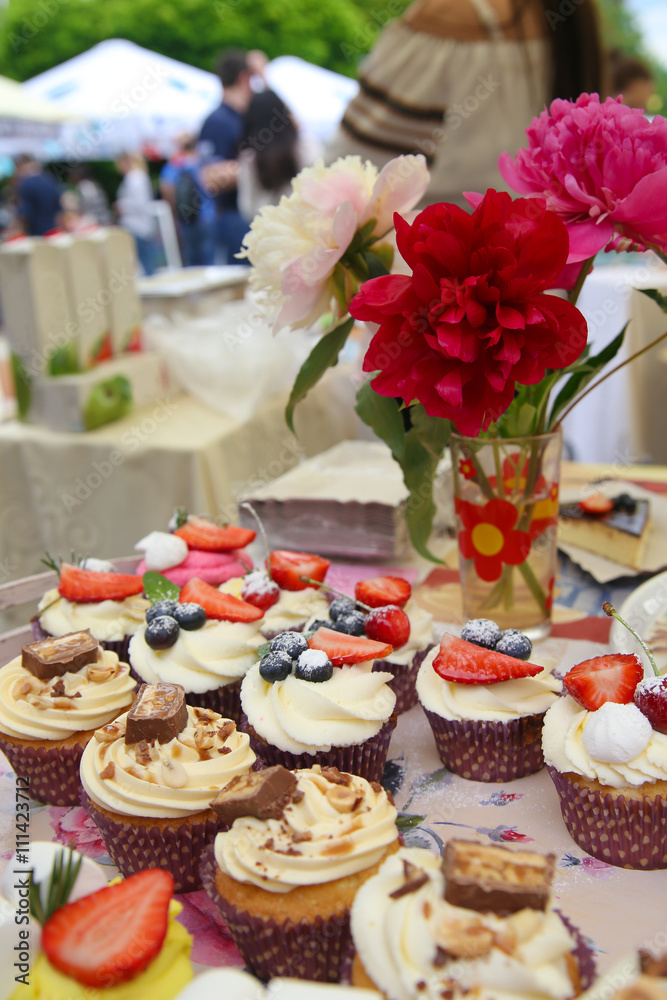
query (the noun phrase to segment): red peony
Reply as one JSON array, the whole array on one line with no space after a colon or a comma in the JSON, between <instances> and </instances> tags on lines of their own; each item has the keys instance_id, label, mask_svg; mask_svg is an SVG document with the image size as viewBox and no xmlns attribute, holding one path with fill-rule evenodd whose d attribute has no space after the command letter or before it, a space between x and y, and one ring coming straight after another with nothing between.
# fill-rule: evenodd
<instances>
[{"instance_id":1,"label":"red peony","mask_svg":"<svg viewBox=\"0 0 667 1000\"><path fill-rule=\"evenodd\" d=\"M547 369L565 368L578 358L586 344L587 328L583 315L567 301L543 292L552 286L566 263L569 248L567 231L562 221L538 199L513 199L507 194L489 190L471 215L454 204L434 204L423 211L411 225L396 214L397 247L413 274L378 277L365 283L350 304L350 312L355 318L380 324L364 359L364 371L380 371L371 384L376 393L422 403L428 415L451 419L460 433L475 437L506 411L513 399L516 383L531 385L541 382Z\"/></svg>"}]
</instances>

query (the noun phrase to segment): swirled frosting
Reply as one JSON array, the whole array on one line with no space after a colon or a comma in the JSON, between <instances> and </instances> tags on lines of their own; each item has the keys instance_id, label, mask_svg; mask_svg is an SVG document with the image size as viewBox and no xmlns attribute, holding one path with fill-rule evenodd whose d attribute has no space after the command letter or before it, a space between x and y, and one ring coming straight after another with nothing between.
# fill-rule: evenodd
<instances>
[{"instance_id":1,"label":"swirled frosting","mask_svg":"<svg viewBox=\"0 0 667 1000\"><path fill-rule=\"evenodd\" d=\"M393 663L404 665L410 664L416 653L432 644L434 640L432 623L433 619L432 614L420 606L412 597L403 608L410 621L410 636L407 643L400 647L393 650L387 659Z\"/></svg>"},{"instance_id":2,"label":"swirled frosting","mask_svg":"<svg viewBox=\"0 0 667 1000\"><path fill-rule=\"evenodd\" d=\"M134 634L145 620L145 612L151 603L140 596L129 597L122 601L106 600L98 602L73 602L60 596L56 588L45 593L38 605L40 626L51 635L60 636L70 632L89 629L94 638L101 642L123 640L126 636Z\"/></svg>"},{"instance_id":3,"label":"swirled frosting","mask_svg":"<svg viewBox=\"0 0 667 1000\"><path fill-rule=\"evenodd\" d=\"M344 775L346 785L329 780L318 764L312 768L296 771L298 794L285 809L281 818L264 820L248 817L237 818L228 832L218 834L215 843L215 858L220 869L238 882L249 883L271 892L285 893L296 887L326 883L357 873L375 865L398 836L396 825L397 812L385 791L378 785L356 775Z\"/></svg>"},{"instance_id":4,"label":"swirled frosting","mask_svg":"<svg viewBox=\"0 0 667 1000\"><path fill-rule=\"evenodd\" d=\"M511 718L543 713L555 702L562 683L546 668L536 676L490 684L462 684L443 680L434 670L433 663L438 652L437 646L426 657L418 672L416 686L420 702L428 710L448 719L457 720L471 720L506 721Z\"/></svg>"},{"instance_id":5,"label":"swirled frosting","mask_svg":"<svg viewBox=\"0 0 667 1000\"><path fill-rule=\"evenodd\" d=\"M562 773L572 772L591 780L597 780L603 785L617 788L640 785L658 780L667 780L667 735L654 731L645 749L633 760L627 763L604 763L593 758L586 750L583 743L583 733L590 718L596 713L587 712L569 695L557 700L545 716L542 741L545 761Z\"/></svg>"},{"instance_id":6,"label":"swirled frosting","mask_svg":"<svg viewBox=\"0 0 667 1000\"><path fill-rule=\"evenodd\" d=\"M478 1000L553 998L567 1000L576 993L568 971L567 957L575 943L559 915L549 908L546 912L526 909L507 917L455 907L444 900L444 881L438 857L423 848L404 848L388 857L377 874L364 883L357 894L351 912L351 924L355 947L368 975L389 1000L439 1000L444 995L454 1000L469 995ZM392 898L391 894L406 884L405 862L411 864L410 879L426 874L428 879L417 890ZM476 934L487 938L488 949L475 957L466 957L466 937L474 943Z\"/></svg>"},{"instance_id":7,"label":"swirled frosting","mask_svg":"<svg viewBox=\"0 0 667 1000\"><path fill-rule=\"evenodd\" d=\"M249 772L256 760L247 735L239 732L234 723L209 710L188 707L188 724L174 739L161 745L157 742L126 745L124 740L126 715L121 716L109 727L96 733L84 752L81 763L81 781L86 792L95 803L114 812L132 816L174 818L186 816L207 809L218 790L237 775Z\"/></svg>"},{"instance_id":8,"label":"swirled frosting","mask_svg":"<svg viewBox=\"0 0 667 1000\"><path fill-rule=\"evenodd\" d=\"M281 589L278 601L264 612L264 616L258 623L263 636L272 637L280 632L288 630L300 630L311 618L327 619L329 604L320 588L310 587L299 591L290 591ZM241 598L244 584L244 577L236 577L222 584L218 589Z\"/></svg>"},{"instance_id":9,"label":"swirled frosting","mask_svg":"<svg viewBox=\"0 0 667 1000\"><path fill-rule=\"evenodd\" d=\"M375 991L340 985L287 978L278 978L271 980L266 989L255 977L237 968L217 968L206 971L176 997L176 1000L201 1000L202 992L211 997L223 997L227 1000L382 1000L380 994Z\"/></svg>"},{"instance_id":10,"label":"swirled frosting","mask_svg":"<svg viewBox=\"0 0 667 1000\"><path fill-rule=\"evenodd\" d=\"M244 676L248 669L256 660L256 650L265 641L255 622L249 623L221 621L209 619L202 628L194 631L180 630L178 639L172 647L164 650L152 650L145 641L145 625L131 638L129 649L129 659L133 668L145 682L152 684L161 682L182 684L186 692L201 693L231 684Z\"/></svg>"},{"instance_id":11,"label":"swirled frosting","mask_svg":"<svg viewBox=\"0 0 667 1000\"><path fill-rule=\"evenodd\" d=\"M128 664L120 663L116 654L102 649L98 661L76 672L66 673L60 678L56 677L43 682L21 666L21 656L14 659L0 670L0 731L15 738L31 740L63 740L77 733L95 729L111 721L131 704L136 683L130 676Z\"/></svg>"},{"instance_id":12,"label":"swirled frosting","mask_svg":"<svg viewBox=\"0 0 667 1000\"><path fill-rule=\"evenodd\" d=\"M299 754L327 751L333 746L348 746L360 743L376 735L394 712L396 696L386 683L393 675L383 671L373 672L373 661L336 668L330 680L319 683L301 680L291 673L285 680L270 684L261 677L258 662L251 667L241 685L241 701L243 710L255 731L269 743L282 750Z\"/></svg>"}]
</instances>

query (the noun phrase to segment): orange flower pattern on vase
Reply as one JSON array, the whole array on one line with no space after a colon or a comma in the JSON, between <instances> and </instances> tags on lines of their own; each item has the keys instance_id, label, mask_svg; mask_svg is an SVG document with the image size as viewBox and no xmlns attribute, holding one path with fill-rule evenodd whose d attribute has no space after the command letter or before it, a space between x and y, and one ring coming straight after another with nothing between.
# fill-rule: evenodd
<instances>
[{"instance_id":1,"label":"orange flower pattern on vase","mask_svg":"<svg viewBox=\"0 0 667 1000\"><path fill-rule=\"evenodd\" d=\"M500 578L503 565L518 565L525 561L530 552L531 540L529 533L515 529L519 511L507 500L495 498L480 506L457 498L456 509L464 528L459 533L459 548L464 559L473 559L477 575L486 582L492 582Z\"/></svg>"}]
</instances>

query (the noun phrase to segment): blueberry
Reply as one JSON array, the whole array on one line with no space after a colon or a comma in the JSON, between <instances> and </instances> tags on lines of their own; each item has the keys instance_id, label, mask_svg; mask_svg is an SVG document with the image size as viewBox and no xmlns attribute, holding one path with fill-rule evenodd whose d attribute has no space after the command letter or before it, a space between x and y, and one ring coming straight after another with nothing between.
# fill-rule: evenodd
<instances>
[{"instance_id":1,"label":"blueberry","mask_svg":"<svg viewBox=\"0 0 667 1000\"><path fill-rule=\"evenodd\" d=\"M148 623L160 616L165 616L173 617L173 613L178 603L174 600L169 600L165 599L154 604L146 612L146 622Z\"/></svg>"},{"instance_id":2,"label":"blueberry","mask_svg":"<svg viewBox=\"0 0 667 1000\"><path fill-rule=\"evenodd\" d=\"M518 630L514 629L503 631L501 636L495 646L495 651L523 660L528 660L532 652L532 643L530 639Z\"/></svg>"},{"instance_id":3,"label":"blueberry","mask_svg":"<svg viewBox=\"0 0 667 1000\"><path fill-rule=\"evenodd\" d=\"M203 627L206 621L206 612L202 606L193 602L187 602L189 603L177 604L172 615L182 629L189 631L197 630Z\"/></svg>"},{"instance_id":4,"label":"blueberry","mask_svg":"<svg viewBox=\"0 0 667 1000\"><path fill-rule=\"evenodd\" d=\"M144 634L146 643L151 649L158 650L166 649L174 645L178 638L180 630L178 622L172 617L163 614L153 618L147 625Z\"/></svg>"},{"instance_id":5,"label":"blueberry","mask_svg":"<svg viewBox=\"0 0 667 1000\"><path fill-rule=\"evenodd\" d=\"M294 631L287 631L280 634L270 641L270 646L271 652L281 651L286 653L292 658L296 658L304 650L308 647L308 642L301 633Z\"/></svg>"},{"instance_id":6,"label":"blueberry","mask_svg":"<svg viewBox=\"0 0 667 1000\"><path fill-rule=\"evenodd\" d=\"M316 631L321 627L329 628L329 629L333 628L333 622L330 620L326 620L316 619L308 623L307 627L309 633Z\"/></svg>"},{"instance_id":7,"label":"blueberry","mask_svg":"<svg viewBox=\"0 0 667 1000\"><path fill-rule=\"evenodd\" d=\"M284 680L292 671L293 663L292 657L286 652L279 650L271 651L264 656L260 662L259 669L259 673L264 680L270 683Z\"/></svg>"},{"instance_id":8,"label":"blueberry","mask_svg":"<svg viewBox=\"0 0 667 1000\"><path fill-rule=\"evenodd\" d=\"M501 630L496 623L488 619L481 618L468 621L461 631L461 638L482 647L490 649L494 649L502 634Z\"/></svg>"},{"instance_id":9,"label":"blueberry","mask_svg":"<svg viewBox=\"0 0 667 1000\"><path fill-rule=\"evenodd\" d=\"M295 675L298 679L317 683L327 681L332 677L334 668L327 654L323 650L308 649L300 654L295 667Z\"/></svg>"},{"instance_id":10,"label":"blueberry","mask_svg":"<svg viewBox=\"0 0 667 1000\"><path fill-rule=\"evenodd\" d=\"M354 610L341 615L331 626L334 630L353 636L364 636L366 617L362 612Z\"/></svg>"},{"instance_id":11,"label":"blueberry","mask_svg":"<svg viewBox=\"0 0 667 1000\"><path fill-rule=\"evenodd\" d=\"M353 601L344 597L337 597L331 604L329 608L329 615L332 621L336 621L342 615L346 614L355 610L355 605Z\"/></svg>"}]
</instances>

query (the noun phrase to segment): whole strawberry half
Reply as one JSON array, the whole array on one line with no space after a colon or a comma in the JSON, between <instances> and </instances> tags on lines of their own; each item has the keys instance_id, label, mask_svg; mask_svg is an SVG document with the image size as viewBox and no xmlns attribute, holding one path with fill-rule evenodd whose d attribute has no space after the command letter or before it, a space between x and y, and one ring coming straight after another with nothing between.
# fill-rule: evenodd
<instances>
[{"instance_id":1,"label":"whole strawberry half","mask_svg":"<svg viewBox=\"0 0 667 1000\"><path fill-rule=\"evenodd\" d=\"M116 884L100 890L61 907L43 924L42 947L51 965L83 985L95 988L108 988L130 981L142 972L159 954L167 932L169 904L173 893L174 882L170 873L160 869L147 869L131 876Z\"/></svg>"},{"instance_id":2,"label":"whole strawberry half","mask_svg":"<svg viewBox=\"0 0 667 1000\"><path fill-rule=\"evenodd\" d=\"M189 581L180 591L179 600L183 604L192 602L201 605L206 612L207 618L235 622L251 622L256 621L263 617L263 610L245 601L223 592L196 577Z\"/></svg>"},{"instance_id":3,"label":"whole strawberry half","mask_svg":"<svg viewBox=\"0 0 667 1000\"><path fill-rule=\"evenodd\" d=\"M439 676L448 681L463 684L493 684L515 679L535 676L544 670L541 666L484 648L445 632L441 641L440 648L433 662L433 668Z\"/></svg>"},{"instance_id":4,"label":"whole strawberry half","mask_svg":"<svg viewBox=\"0 0 667 1000\"><path fill-rule=\"evenodd\" d=\"M184 525L176 530L175 534L184 540L190 549L218 552L224 552L242 548L252 542L256 536L256 531L232 525L222 527L206 519L191 514Z\"/></svg>"},{"instance_id":5,"label":"whole strawberry half","mask_svg":"<svg viewBox=\"0 0 667 1000\"><path fill-rule=\"evenodd\" d=\"M62 563L60 570L58 590L61 596L71 601L81 603L109 600L121 601L128 597L141 594L144 587L142 577L131 574L108 573L85 570L73 565Z\"/></svg>"},{"instance_id":6,"label":"whole strawberry half","mask_svg":"<svg viewBox=\"0 0 667 1000\"><path fill-rule=\"evenodd\" d=\"M410 583L402 578L390 576L381 576L371 578L358 582L355 587L355 598L360 602L374 608L390 605L394 605L402 608L410 598L412 590Z\"/></svg>"},{"instance_id":7,"label":"whole strawberry half","mask_svg":"<svg viewBox=\"0 0 667 1000\"><path fill-rule=\"evenodd\" d=\"M632 701L638 684L645 674L637 655L613 653L592 658L574 666L564 677L563 682L565 689L580 705L589 711L595 711L607 702L626 704Z\"/></svg>"},{"instance_id":8,"label":"whole strawberry half","mask_svg":"<svg viewBox=\"0 0 667 1000\"><path fill-rule=\"evenodd\" d=\"M364 662L368 660L383 658L392 653L392 646L386 643L375 641L365 637L345 634L326 627L320 627L311 637L308 644L310 648L325 652L334 666Z\"/></svg>"},{"instance_id":9,"label":"whole strawberry half","mask_svg":"<svg viewBox=\"0 0 667 1000\"><path fill-rule=\"evenodd\" d=\"M284 590L294 591L303 590L313 585L306 582L303 578L309 578L322 583L330 566L330 561L322 557L309 553L286 550L275 550L270 553L270 575L277 585Z\"/></svg>"}]
</instances>

